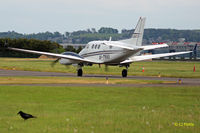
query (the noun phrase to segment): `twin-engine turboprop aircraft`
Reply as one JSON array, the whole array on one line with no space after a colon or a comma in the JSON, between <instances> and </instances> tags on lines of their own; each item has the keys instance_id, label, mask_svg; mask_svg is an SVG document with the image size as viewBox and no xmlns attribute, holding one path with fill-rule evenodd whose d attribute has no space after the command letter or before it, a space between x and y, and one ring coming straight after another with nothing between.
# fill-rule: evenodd
<instances>
[{"instance_id":1,"label":"twin-engine turboprop aircraft","mask_svg":"<svg viewBox=\"0 0 200 133\"><path fill-rule=\"evenodd\" d=\"M181 52L167 53L162 54L146 55L137 55L143 50L148 50L165 47L169 47L168 46L167 44L163 44L153 45L142 46L142 42L144 29L145 20L146 19L141 17L138 22L134 32L131 38L129 39L122 40L116 41L112 41L111 39L107 41L92 41L88 43L84 49L77 54L72 52L65 52L61 54L57 54L53 53L37 51L23 49L8 47L6 47L10 50L18 51L37 54L50 56L58 58L55 62L59 61L61 63L59 64L68 65L76 64L77 68L77 76L82 76L83 74L82 67L86 65L92 66L94 64L105 64L106 66L111 65L117 65L125 67L126 68L122 70L122 77L127 77L128 68L130 64L137 61L141 61L150 59L177 55L191 53L192 51Z\"/></svg>"}]
</instances>

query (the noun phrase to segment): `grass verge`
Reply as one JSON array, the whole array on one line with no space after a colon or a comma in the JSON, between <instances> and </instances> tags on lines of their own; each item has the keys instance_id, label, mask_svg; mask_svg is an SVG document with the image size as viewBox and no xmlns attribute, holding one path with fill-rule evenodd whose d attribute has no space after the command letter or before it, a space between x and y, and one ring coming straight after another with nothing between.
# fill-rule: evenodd
<instances>
[{"instance_id":1,"label":"grass verge","mask_svg":"<svg viewBox=\"0 0 200 133\"><path fill-rule=\"evenodd\" d=\"M106 79L107 78L91 78L73 77L0 77L0 84L108 84L106 83L113 84L162 84L177 83L173 81L169 81L151 80L145 80L127 79L108 79L108 83Z\"/></svg>"},{"instance_id":2,"label":"grass verge","mask_svg":"<svg viewBox=\"0 0 200 133\"><path fill-rule=\"evenodd\" d=\"M11 132L20 133L24 132L31 133L44 133L48 132L55 133L66 133L64 132L75 133L79 132L84 133L122 133L126 132L129 133L133 132L142 133L146 132L161 133L159 132L165 133L174 132L178 133L199 132L200 128L200 119L199 117L200 103L199 99L200 95L200 91L199 87L142 87L144 88L138 87L49 87L27 86L0 86L0 131L4 133ZM16 115L19 110L30 113L37 116L38 118L25 121ZM192 123L194 126L181 126L180 123Z\"/></svg>"}]
</instances>

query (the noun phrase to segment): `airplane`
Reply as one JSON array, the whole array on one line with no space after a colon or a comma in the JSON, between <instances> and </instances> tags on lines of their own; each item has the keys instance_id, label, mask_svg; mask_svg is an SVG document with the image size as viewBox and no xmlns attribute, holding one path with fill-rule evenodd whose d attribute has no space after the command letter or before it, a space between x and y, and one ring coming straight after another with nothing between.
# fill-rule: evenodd
<instances>
[{"instance_id":1,"label":"airplane","mask_svg":"<svg viewBox=\"0 0 200 133\"><path fill-rule=\"evenodd\" d=\"M59 64L68 65L72 65L77 66L77 76L82 76L83 74L83 69L82 71L83 66L91 66L94 64L100 64L98 65L105 64L106 67L110 65L124 67L126 68L122 70L122 77L127 77L128 73L128 69L130 66L130 64L139 61L147 60L151 59L156 58L171 56L185 54L193 52L193 51L178 52L168 53L159 54L147 55L140 55L140 52L144 50L150 50L158 48L168 47L167 43L159 44L147 45L143 46L142 43L145 22L146 18L144 17L140 17L138 22L135 28L133 35L128 39L116 41L112 41L111 36L109 40L97 41L92 41L87 44L86 44L85 48L81 50L78 54L73 52L64 52L60 54L45 52L31 50L16 48L6 46L7 49L17 51L30 53L55 57L58 58L52 63L54 64L59 61L61 63ZM196 45L195 48L196 50Z\"/></svg>"}]
</instances>

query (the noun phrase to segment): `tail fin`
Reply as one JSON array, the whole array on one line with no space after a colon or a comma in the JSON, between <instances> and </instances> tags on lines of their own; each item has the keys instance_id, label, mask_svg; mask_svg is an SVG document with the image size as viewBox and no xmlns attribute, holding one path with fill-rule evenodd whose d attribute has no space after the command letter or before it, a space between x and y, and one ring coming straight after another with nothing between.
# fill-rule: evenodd
<instances>
[{"instance_id":1,"label":"tail fin","mask_svg":"<svg viewBox=\"0 0 200 133\"><path fill-rule=\"evenodd\" d=\"M130 39L120 40L122 42L130 44L133 44L137 46L141 46L142 44L143 35L144 31L144 27L146 18L144 17L143 19L141 16L137 24L134 32L131 38Z\"/></svg>"}]
</instances>

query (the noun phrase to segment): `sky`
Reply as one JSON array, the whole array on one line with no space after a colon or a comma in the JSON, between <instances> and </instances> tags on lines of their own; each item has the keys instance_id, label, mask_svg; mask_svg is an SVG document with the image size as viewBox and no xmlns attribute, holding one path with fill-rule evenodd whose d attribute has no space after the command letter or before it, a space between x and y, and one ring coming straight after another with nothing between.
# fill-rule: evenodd
<instances>
[{"instance_id":1,"label":"sky","mask_svg":"<svg viewBox=\"0 0 200 133\"><path fill-rule=\"evenodd\" d=\"M118 29L119 31L122 29L134 29L140 16L146 17L146 21L145 28L184 29L200 29L200 18L198 14L200 13L200 0L0 0L0 32L14 31L27 34L33 33L44 32L48 31L53 32L57 31L63 33L67 31L70 32L80 30L86 30L90 28L94 28L97 30L101 27L110 27Z\"/></svg>"}]
</instances>

